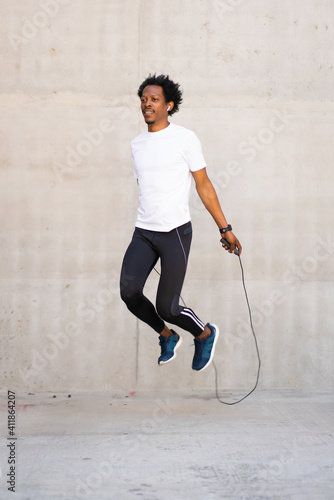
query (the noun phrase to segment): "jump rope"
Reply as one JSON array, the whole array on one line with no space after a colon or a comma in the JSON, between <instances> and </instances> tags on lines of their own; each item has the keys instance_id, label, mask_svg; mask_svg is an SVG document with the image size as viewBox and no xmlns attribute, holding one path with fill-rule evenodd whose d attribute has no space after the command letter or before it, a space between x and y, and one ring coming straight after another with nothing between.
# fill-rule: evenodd
<instances>
[{"instance_id":1,"label":"jump rope","mask_svg":"<svg viewBox=\"0 0 334 500\"><path fill-rule=\"evenodd\" d=\"M228 402L224 401L219 397L218 380L218 371L214 361L212 361L213 366L215 371L215 391L216 397L219 402L223 404L232 406L241 402L253 393L257 387L260 375L261 361L258 344L253 325L251 309L246 288L244 276L244 271L241 259L238 248L234 248L234 254L238 256L239 261L241 270L241 277L247 305L249 314L249 321L255 345L257 356L258 362L258 366L255 384L253 388L244 396L238 400L233 402ZM221 238L221 242L230 250L230 244L225 238ZM180 294L180 298L185 307L187 307L181 295ZM160 273L154 268L154 269L160 276Z\"/></svg>"},{"instance_id":2,"label":"jump rope","mask_svg":"<svg viewBox=\"0 0 334 500\"><path fill-rule=\"evenodd\" d=\"M241 270L241 274L243 287L249 314L249 320L251 328L256 350L258 362L258 366L255 384L253 388L244 396L240 399L234 402L227 402L220 399L218 389L218 372L214 361L212 361L214 367L215 373L215 381L216 397L219 402L226 405L233 405L237 404L246 399L249 395L253 393L257 387L260 375L261 361L258 344L253 325L252 316L250 305L246 288L244 276L244 271L241 259L238 248L235 247L234 254L238 256L239 261ZM230 244L224 237L220 241L230 249Z\"/></svg>"}]
</instances>

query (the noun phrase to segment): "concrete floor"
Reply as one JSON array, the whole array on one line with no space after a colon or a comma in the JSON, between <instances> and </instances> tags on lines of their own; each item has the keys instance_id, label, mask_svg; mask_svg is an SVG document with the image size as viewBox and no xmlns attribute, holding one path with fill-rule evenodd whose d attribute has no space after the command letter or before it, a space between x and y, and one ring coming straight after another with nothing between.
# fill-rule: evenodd
<instances>
[{"instance_id":1,"label":"concrete floor","mask_svg":"<svg viewBox=\"0 0 334 500\"><path fill-rule=\"evenodd\" d=\"M36 394L16 394L16 494L7 491L6 478L9 468L8 462L7 395L2 394L0 399L1 433L1 498L20 500L37 499L75 500L83 498L93 500L114 500L141 499L145 500L242 499L313 499L334 499L334 395L329 393L271 392L257 391L236 407L219 404L212 393L114 394L108 393ZM233 400L231 395L225 393L220 396Z\"/></svg>"}]
</instances>

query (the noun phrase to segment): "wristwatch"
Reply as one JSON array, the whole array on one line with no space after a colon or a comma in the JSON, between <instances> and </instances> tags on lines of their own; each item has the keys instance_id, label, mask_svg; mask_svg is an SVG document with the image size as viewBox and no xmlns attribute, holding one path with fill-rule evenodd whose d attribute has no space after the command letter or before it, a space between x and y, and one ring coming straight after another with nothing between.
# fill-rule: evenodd
<instances>
[{"instance_id":1,"label":"wristwatch","mask_svg":"<svg viewBox=\"0 0 334 500\"><path fill-rule=\"evenodd\" d=\"M227 227L220 229L219 230L221 234L225 234L227 232L232 231L232 226L229 224Z\"/></svg>"}]
</instances>

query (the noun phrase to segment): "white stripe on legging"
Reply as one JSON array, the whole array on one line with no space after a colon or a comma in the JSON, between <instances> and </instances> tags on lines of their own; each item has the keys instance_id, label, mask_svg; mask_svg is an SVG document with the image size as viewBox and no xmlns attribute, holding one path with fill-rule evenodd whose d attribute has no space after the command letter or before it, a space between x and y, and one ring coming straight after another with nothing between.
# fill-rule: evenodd
<instances>
[{"instance_id":1,"label":"white stripe on legging","mask_svg":"<svg viewBox=\"0 0 334 500\"><path fill-rule=\"evenodd\" d=\"M181 314L183 314L191 318L198 326L204 330L205 325L199 319L193 312L193 311L187 308L184 308L181 312Z\"/></svg>"}]
</instances>

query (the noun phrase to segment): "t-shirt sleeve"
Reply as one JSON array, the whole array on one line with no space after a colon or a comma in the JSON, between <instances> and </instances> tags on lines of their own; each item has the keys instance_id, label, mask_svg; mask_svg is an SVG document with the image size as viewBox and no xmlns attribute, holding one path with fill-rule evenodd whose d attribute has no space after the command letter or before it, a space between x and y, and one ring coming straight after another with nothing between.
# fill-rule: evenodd
<instances>
[{"instance_id":1,"label":"t-shirt sleeve","mask_svg":"<svg viewBox=\"0 0 334 500\"><path fill-rule=\"evenodd\" d=\"M185 143L184 154L185 159L189 167L190 171L194 172L202 169L206 167L206 163L203 156L201 144L195 133L191 131L188 135Z\"/></svg>"}]
</instances>

